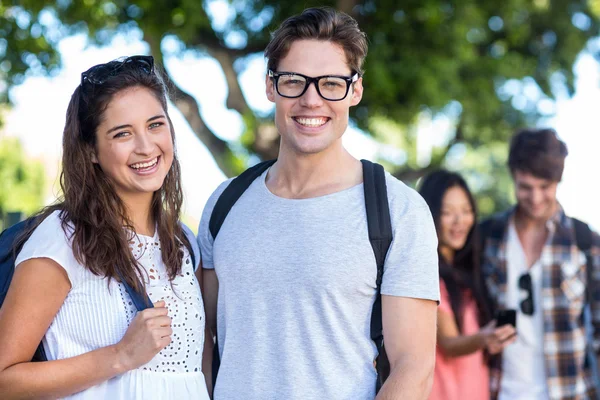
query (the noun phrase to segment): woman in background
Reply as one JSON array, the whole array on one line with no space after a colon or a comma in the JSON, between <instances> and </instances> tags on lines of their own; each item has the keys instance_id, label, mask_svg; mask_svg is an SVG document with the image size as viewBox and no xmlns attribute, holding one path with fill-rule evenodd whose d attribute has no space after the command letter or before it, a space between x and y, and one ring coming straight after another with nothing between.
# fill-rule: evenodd
<instances>
[{"instance_id":1,"label":"woman in background","mask_svg":"<svg viewBox=\"0 0 600 400\"><path fill-rule=\"evenodd\" d=\"M486 400L490 398L489 381L489 370L486 364L486 353L497 354L506 346L514 341L515 331L509 324L498 328L489 313L481 279L477 236L476 207L474 199L463 178L458 174L440 170L425 177L419 191L429 206L435 223L438 237L438 245L441 301L438 310L437 354L433 388L429 400Z\"/></svg>"}]
</instances>

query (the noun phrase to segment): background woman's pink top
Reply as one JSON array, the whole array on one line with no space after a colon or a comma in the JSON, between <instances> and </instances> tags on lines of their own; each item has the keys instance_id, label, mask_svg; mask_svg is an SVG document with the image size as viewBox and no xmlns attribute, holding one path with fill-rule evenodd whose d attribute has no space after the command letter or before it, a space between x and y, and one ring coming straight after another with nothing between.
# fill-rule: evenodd
<instances>
[{"instance_id":1,"label":"background woman's pink top","mask_svg":"<svg viewBox=\"0 0 600 400\"><path fill-rule=\"evenodd\" d=\"M433 387L429 400L489 400L490 396L489 385L489 371L487 366L484 362L483 350L465 356L452 358L446 357L439 346L436 351L436 362ZM477 333L480 329L477 318L477 307L470 291L464 291L462 312L463 318L462 335L469 335ZM441 298L439 311L447 313L454 318L454 314L451 308L449 296L444 282L440 279L440 290Z\"/></svg>"}]
</instances>

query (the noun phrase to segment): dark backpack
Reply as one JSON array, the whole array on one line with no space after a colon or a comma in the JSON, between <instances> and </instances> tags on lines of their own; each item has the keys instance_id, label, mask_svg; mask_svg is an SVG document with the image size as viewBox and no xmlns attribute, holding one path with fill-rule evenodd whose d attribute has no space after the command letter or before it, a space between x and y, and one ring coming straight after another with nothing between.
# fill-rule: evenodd
<instances>
[{"instance_id":1,"label":"dark backpack","mask_svg":"<svg viewBox=\"0 0 600 400\"><path fill-rule=\"evenodd\" d=\"M21 251L21 246L15 250L14 246L16 241L21 235L25 231L35 223L36 217L31 217L4 230L0 235L0 307L2 306L9 288L14 273L15 263L15 255ZM131 286L121 279L124 286L138 312L153 306L152 302L147 295L142 295L134 290ZM40 343L31 361L47 361L47 357L44 350L42 343ZM196 266L196 248L194 247L195 239L192 243L192 251L190 253L194 267ZM194 234L183 224L185 234L189 237ZM23 240L23 243L27 240Z\"/></svg>"},{"instance_id":2,"label":"dark backpack","mask_svg":"<svg viewBox=\"0 0 600 400\"><path fill-rule=\"evenodd\" d=\"M378 352L376 363L378 376L376 388L378 392L390 373L390 365L385 350L383 336L381 301L381 284L385 259L392 240L392 232L384 169L381 165L365 160L361 160L363 167L364 192L369 239L373 249L377 264L377 295L372 309L371 326L371 339L375 342ZM252 183L277 160L270 160L258 164L250 168L234 179L230 183L220 196L215 205L209 223L209 229L214 241L217 236L221 227L232 207ZM220 363L220 357L217 340L213 355L213 387L215 383Z\"/></svg>"}]
</instances>

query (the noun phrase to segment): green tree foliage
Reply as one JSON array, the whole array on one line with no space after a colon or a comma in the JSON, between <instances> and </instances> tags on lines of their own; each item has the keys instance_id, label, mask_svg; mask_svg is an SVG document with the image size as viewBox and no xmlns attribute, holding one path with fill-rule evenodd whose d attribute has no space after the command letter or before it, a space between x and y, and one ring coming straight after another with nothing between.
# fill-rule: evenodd
<instances>
[{"instance_id":1,"label":"green tree foliage","mask_svg":"<svg viewBox=\"0 0 600 400\"><path fill-rule=\"evenodd\" d=\"M27 70L52 70L57 64L56 42L62 35L85 31L93 42L107 45L116 33L137 31L148 44L160 66L167 55L162 44L166 37L178 39L180 52L195 51L218 60L228 84L227 107L240 113L246 125L240 143L229 143L216 136L204 122L196 100L173 82L167 69L166 77L175 89L174 101L196 134L212 153L221 169L229 176L239 172L250 154L264 159L276 156L278 145L271 117L257 114L248 104L241 90L238 78L249 56L262 52L272 32L284 18L313 5L333 6L354 16L369 37L370 45L364 80L366 90L362 103L351 112L354 123L382 144L379 157L399 178L413 182L427 172L442 166L470 169L465 163L449 163L451 153L463 153L472 165L487 165L478 175L489 173L488 179L472 176L473 181L489 183L478 191L486 194L491 211L508 201L507 188L498 186L497 181L506 181L506 171L499 160L505 157L507 139L516 127L534 124L545 111L539 101L553 99L555 82L573 92L572 66L578 54L599 31L600 0L507 0L502 2L487 0L409 0L400 2L393 0L282 1L260 0L60 0L54 3L37 0L14 0L0 7L0 54L5 60L0 63L0 77L10 86L19 81ZM424 116L433 120L444 118L449 122L447 132L438 132L445 140L437 140L425 162L417 153L419 125ZM229 16L226 24L215 22L211 10L225 6ZM498 160L491 162L491 155L499 151Z\"/></svg>"},{"instance_id":2,"label":"green tree foliage","mask_svg":"<svg viewBox=\"0 0 600 400\"><path fill-rule=\"evenodd\" d=\"M9 212L22 212L26 214L31 214L39 210L43 203L43 199L45 188L45 174L43 166L40 162L28 160L18 139L14 138L4 138L0 140L0 218Z\"/></svg>"},{"instance_id":3,"label":"green tree foliage","mask_svg":"<svg viewBox=\"0 0 600 400\"><path fill-rule=\"evenodd\" d=\"M7 101L7 89L16 84L21 83L28 71L41 72L51 72L56 70L60 63L60 57L56 50L56 46L60 37L51 27L41 21L40 14L45 5L43 1L9 2L1 1L0 6L0 101Z\"/></svg>"}]
</instances>

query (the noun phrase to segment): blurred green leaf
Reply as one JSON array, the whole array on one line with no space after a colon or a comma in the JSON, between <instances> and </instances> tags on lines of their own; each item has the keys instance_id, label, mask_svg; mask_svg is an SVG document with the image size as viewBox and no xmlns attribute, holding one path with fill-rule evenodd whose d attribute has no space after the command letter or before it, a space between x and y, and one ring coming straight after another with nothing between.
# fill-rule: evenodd
<instances>
[{"instance_id":1,"label":"blurred green leaf","mask_svg":"<svg viewBox=\"0 0 600 400\"><path fill-rule=\"evenodd\" d=\"M30 214L36 212L43 204L43 198L45 190L45 174L43 165L38 161L28 160L18 139L14 138L2 138L0 141L0 220L7 212L22 212L25 214Z\"/></svg>"}]
</instances>

